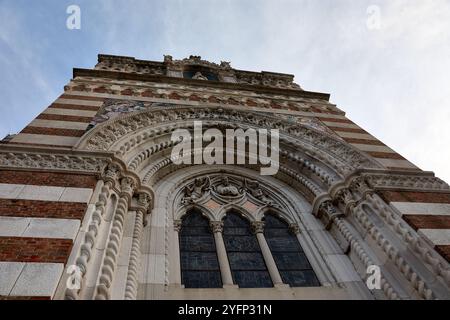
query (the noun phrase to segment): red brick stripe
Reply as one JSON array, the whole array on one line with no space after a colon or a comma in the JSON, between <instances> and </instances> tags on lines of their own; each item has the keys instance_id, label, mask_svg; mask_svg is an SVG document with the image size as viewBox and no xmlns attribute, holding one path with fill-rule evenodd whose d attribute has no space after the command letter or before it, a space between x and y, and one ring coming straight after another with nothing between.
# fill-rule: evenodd
<instances>
[{"instance_id":1,"label":"red brick stripe","mask_svg":"<svg viewBox=\"0 0 450 320\"><path fill-rule=\"evenodd\" d=\"M72 240L66 239L33 238L15 237L0 237L0 261L13 262L27 262L50 263L66 263L71 251L72 245Z\"/></svg>"},{"instance_id":2,"label":"red brick stripe","mask_svg":"<svg viewBox=\"0 0 450 320\"><path fill-rule=\"evenodd\" d=\"M63 149L70 149L74 146L72 145L55 145L41 144L29 143L25 143L19 142L21 143L15 142L9 142L9 144L20 145L38 147L49 147Z\"/></svg>"},{"instance_id":3,"label":"red brick stripe","mask_svg":"<svg viewBox=\"0 0 450 320\"><path fill-rule=\"evenodd\" d=\"M72 116L68 115L64 115L48 114L43 113L38 116L37 119L52 120L64 121L79 122L83 122L88 123L92 121L92 117Z\"/></svg>"},{"instance_id":4,"label":"red brick stripe","mask_svg":"<svg viewBox=\"0 0 450 320\"><path fill-rule=\"evenodd\" d=\"M39 172L31 171L22 171L0 170L0 183L15 184L34 185L49 186L83 188L94 188L97 182L96 177L91 175L70 174L62 173Z\"/></svg>"},{"instance_id":5,"label":"red brick stripe","mask_svg":"<svg viewBox=\"0 0 450 320\"><path fill-rule=\"evenodd\" d=\"M368 134L365 130L357 128L350 128L332 127L327 127L334 131L347 132L357 133Z\"/></svg>"},{"instance_id":6,"label":"red brick stripe","mask_svg":"<svg viewBox=\"0 0 450 320\"><path fill-rule=\"evenodd\" d=\"M378 140L370 140L351 138L347 138L345 137L343 138L346 142L351 143L358 144L375 145L385 146L385 144Z\"/></svg>"},{"instance_id":7,"label":"red brick stripe","mask_svg":"<svg viewBox=\"0 0 450 320\"><path fill-rule=\"evenodd\" d=\"M397 191L380 191L379 193L383 199L387 202L409 202L430 203L450 203L450 193L443 193L421 192Z\"/></svg>"},{"instance_id":8,"label":"red brick stripe","mask_svg":"<svg viewBox=\"0 0 450 320\"><path fill-rule=\"evenodd\" d=\"M435 247L436 251L440 254L449 262L450 262L450 245L439 245Z\"/></svg>"},{"instance_id":9,"label":"red brick stripe","mask_svg":"<svg viewBox=\"0 0 450 320\"><path fill-rule=\"evenodd\" d=\"M418 168L412 168L398 167L394 167L391 166L387 167L387 169L394 170L411 171L417 172L421 172L422 170Z\"/></svg>"},{"instance_id":10,"label":"red brick stripe","mask_svg":"<svg viewBox=\"0 0 450 320\"><path fill-rule=\"evenodd\" d=\"M34 134L48 135L59 136L78 137L82 137L86 131L85 130L65 129L57 128L37 127L29 126L25 128L24 128L21 133Z\"/></svg>"},{"instance_id":11,"label":"red brick stripe","mask_svg":"<svg viewBox=\"0 0 450 320\"><path fill-rule=\"evenodd\" d=\"M0 199L0 216L15 217L49 218L70 219L75 219L82 220L87 209L87 204L82 203L62 202L28 200Z\"/></svg>"},{"instance_id":12,"label":"red brick stripe","mask_svg":"<svg viewBox=\"0 0 450 320\"><path fill-rule=\"evenodd\" d=\"M413 228L417 231L419 229L450 229L450 216L436 215L403 215L403 219Z\"/></svg>"},{"instance_id":13,"label":"red brick stripe","mask_svg":"<svg viewBox=\"0 0 450 320\"><path fill-rule=\"evenodd\" d=\"M329 122L334 122L343 123L354 124L353 122L347 119L343 118L344 119L338 118L328 118L325 116L316 116L319 120Z\"/></svg>"},{"instance_id":14,"label":"red brick stripe","mask_svg":"<svg viewBox=\"0 0 450 320\"><path fill-rule=\"evenodd\" d=\"M403 160L407 160L399 154L395 153L374 152L373 152L366 152L373 157L377 158L394 159Z\"/></svg>"},{"instance_id":15,"label":"red brick stripe","mask_svg":"<svg viewBox=\"0 0 450 320\"><path fill-rule=\"evenodd\" d=\"M64 94L59 97L65 99L77 100L81 100L96 101L103 101L106 99L101 97L86 96L76 95Z\"/></svg>"},{"instance_id":16,"label":"red brick stripe","mask_svg":"<svg viewBox=\"0 0 450 320\"><path fill-rule=\"evenodd\" d=\"M98 111L100 108L99 106L95 106L79 105L67 104L63 104L53 103L49 108L67 109L76 110L94 111Z\"/></svg>"}]
</instances>

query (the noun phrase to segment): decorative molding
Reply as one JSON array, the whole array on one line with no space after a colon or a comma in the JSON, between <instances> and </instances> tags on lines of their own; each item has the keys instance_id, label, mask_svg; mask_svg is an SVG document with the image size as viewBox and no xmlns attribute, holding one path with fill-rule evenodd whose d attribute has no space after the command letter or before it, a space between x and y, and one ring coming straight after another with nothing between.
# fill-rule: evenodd
<instances>
[{"instance_id":1,"label":"decorative molding","mask_svg":"<svg viewBox=\"0 0 450 320\"><path fill-rule=\"evenodd\" d=\"M110 161L109 158L92 155L73 155L69 153L63 154L34 153L25 151L6 152L0 151L0 167L11 169L11 168L28 169L51 170L73 171L83 173L87 173L100 174Z\"/></svg>"},{"instance_id":2,"label":"decorative molding","mask_svg":"<svg viewBox=\"0 0 450 320\"><path fill-rule=\"evenodd\" d=\"M174 231L179 232L181 231L182 225L182 220L175 220L174 219L173 224Z\"/></svg>"},{"instance_id":3,"label":"decorative molding","mask_svg":"<svg viewBox=\"0 0 450 320\"><path fill-rule=\"evenodd\" d=\"M264 228L265 224L263 221L252 221L251 224L251 228L253 233L255 234L259 233L263 233L264 232Z\"/></svg>"},{"instance_id":4,"label":"decorative molding","mask_svg":"<svg viewBox=\"0 0 450 320\"><path fill-rule=\"evenodd\" d=\"M440 181L432 176L411 176L397 175L395 179L383 179L387 176L382 174L377 174L375 180L369 178L373 176L369 173L362 174L350 177L347 181L338 188L333 191L335 201L345 207L347 215L352 215L361 226L371 236L375 243L394 264L416 292L424 299L432 299L436 297L433 291L417 272L414 267L410 264L398 248L395 246L378 226L363 209L364 205L369 206L401 240L423 259L424 264L428 264L437 275L442 277L447 287L450 285L450 265L430 247L423 242L415 231L411 229L403 219L395 213L391 207L384 203L384 202L369 185L371 181L382 181L383 187L390 187L397 190L402 186L406 186L412 189L412 182L420 181L419 184L414 183L414 191L418 188L424 187L428 188L432 186L440 188L446 188ZM423 184L424 181L434 182L435 180L436 184ZM394 186L388 183L395 181Z\"/></svg>"},{"instance_id":5,"label":"decorative molding","mask_svg":"<svg viewBox=\"0 0 450 320\"><path fill-rule=\"evenodd\" d=\"M292 234L297 235L299 235L301 231L300 226L299 227L298 223L293 223L289 224L289 230Z\"/></svg>"},{"instance_id":6,"label":"decorative molding","mask_svg":"<svg viewBox=\"0 0 450 320\"><path fill-rule=\"evenodd\" d=\"M210 221L210 226L213 233L222 233L223 231L224 224L223 221Z\"/></svg>"},{"instance_id":7,"label":"decorative molding","mask_svg":"<svg viewBox=\"0 0 450 320\"><path fill-rule=\"evenodd\" d=\"M424 191L450 191L449 185L445 182L438 178L433 176L413 175L375 174L368 173L363 175L366 179L367 183L374 189L386 189L399 190L397 189Z\"/></svg>"},{"instance_id":8,"label":"decorative molding","mask_svg":"<svg viewBox=\"0 0 450 320\"><path fill-rule=\"evenodd\" d=\"M108 300L111 298L110 291L116 268L120 245L122 240L125 215L126 215L128 211L129 201L131 200L133 192L133 180L127 177L120 180L122 190L114 214L112 225L105 251L105 255L103 259L99 280L96 290L95 299L98 300Z\"/></svg>"},{"instance_id":9,"label":"decorative molding","mask_svg":"<svg viewBox=\"0 0 450 320\"><path fill-rule=\"evenodd\" d=\"M141 210L137 210L136 215L131 248L129 261L125 291L125 300L136 300L137 298L138 288L139 284L138 279L140 269L141 251L140 246L142 235L143 226L144 220L144 212ZM140 194L139 198L141 199L141 195L144 195L145 200L139 200L139 202L143 203L148 206L149 204L148 196L144 194Z\"/></svg>"},{"instance_id":10,"label":"decorative molding","mask_svg":"<svg viewBox=\"0 0 450 320\"><path fill-rule=\"evenodd\" d=\"M294 147L301 147L313 156L327 163L341 173L349 173L358 168L379 168L379 164L366 155L350 145L335 137L300 124L293 124L287 121L254 112L247 112L217 108L162 109L158 108L153 110L134 113L121 116L99 125L89 133L85 137L76 148L92 150L109 150L118 140L131 133L138 132L132 136L134 141L127 142L128 146L133 146L158 135L156 130L140 130L147 128L162 126L159 132L171 132L182 124L178 123L183 120L185 127L195 120L204 120L206 127L209 122L226 127L237 128L246 128L250 127L279 129L281 133L281 145L290 145ZM280 153L295 159L300 157L292 152L285 150ZM163 123L168 123L165 129ZM119 145L115 149L122 149ZM127 152L125 148L122 152ZM178 125L173 123L177 121Z\"/></svg>"},{"instance_id":11,"label":"decorative molding","mask_svg":"<svg viewBox=\"0 0 450 320\"><path fill-rule=\"evenodd\" d=\"M82 273L82 277L84 278L88 268L88 264L93 255L93 253L97 238L100 227L103 221L103 217L105 213L107 204L111 193L113 182L111 181L106 181L102 187L98 197L92 217L80 248L76 262L77 267L79 267ZM81 289L81 287L79 290L71 289L66 289L65 295L65 299L70 300L76 300Z\"/></svg>"}]
</instances>

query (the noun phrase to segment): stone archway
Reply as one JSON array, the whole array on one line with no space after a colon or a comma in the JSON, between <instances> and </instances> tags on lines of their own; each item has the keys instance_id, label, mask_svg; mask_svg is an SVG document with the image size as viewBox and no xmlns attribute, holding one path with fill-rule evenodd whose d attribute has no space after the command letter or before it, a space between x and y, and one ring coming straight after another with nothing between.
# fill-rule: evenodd
<instances>
[{"instance_id":1,"label":"stone archway","mask_svg":"<svg viewBox=\"0 0 450 320\"><path fill-rule=\"evenodd\" d=\"M122 184L151 198L150 206L153 210L148 220L148 227L157 226L163 228L164 238L158 244L160 259L156 268L164 269L163 277L158 279L163 289L159 291L162 296L175 281L171 281L168 266L177 262L167 262L167 252L177 252L172 246L176 243L168 231L173 225L174 219L168 194L175 194L181 190L171 188L181 183L190 184L196 176L182 178L184 171L195 172L196 166L175 166L170 159L170 152L176 142L171 140L171 133L178 128L192 130L194 121L201 120L206 128L276 128L280 130L280 169L277 175L261 182L265 185L272 179L280 184L278 189L293 188L296 199L303 198L308 208L302 218L313 222L321 234L323 247L312 250L311 260L324 276L322 283L349 286L345 294L372 297L363 283L366 276L364 268L378 262L375 251L381 248L390 259L394 259L397 268L406 278L407 284L403 285L393 281L390 274L382 279L382 287L378 297L395 299L401 296L407 286L411 286L420 297L433 298L434 292L418 274L399 249L393 257L385 243L364 244L356 227L375 232L365 213L360 212L360 206L367 202L377 203L374 208L386 216L386 212L392 215L392 210L379 199L367 198L372 194L371 183L376 175L379 164L344 141L329 134L319 126L297 119L277 118L255 112L215 107L206 108L163 105L156 104L147 109L125 112L96 126L81 139L75 150L113 154L114 174L107 170L104 179L111 182L109 189L113 189L119 195L123 194ZM142 285L138 282L139 248L153 241L145 231L143 240L140 226L148 209L143 210L138 197L133 199L134 191L124 196L121 217L128 208L140 213L135 222L134 249L127 278L127 298L136 298ZM422 242L401 223L403 229L393 231L407 234L407 241L415 246L415 250L432 257L432 266L448 281L448 271L436 256L435 252ZM115 259L104 260L100 278L105 280L96 288L97 296L107 299L114 274ZM346 261L343 265L336 261L330 264L323 260L328 250ZM315 243L322 243L313 237L304 236L303 245L314 248ZM112 246L120 246L121 231L112 237ZM377 229L378 234L393 239L392 232L381 232ZM256 171L254 166L244 165L237 169ZM237 168L231 166L223 171L230 175ZM219 167L209 169L209 174L217 174ZM344 269L351 270L352 278L345 275ZM140 297L158 298L158 295L145 295ZM188 298L183 290L180 297ZM174 177L174 182L169 181L167 177ZM254 176L252 181L261 181ZM111 249L111 254L116 255L115 250ZM161 185L168 187L160 190Z\"/></svg>"}]
</instances>

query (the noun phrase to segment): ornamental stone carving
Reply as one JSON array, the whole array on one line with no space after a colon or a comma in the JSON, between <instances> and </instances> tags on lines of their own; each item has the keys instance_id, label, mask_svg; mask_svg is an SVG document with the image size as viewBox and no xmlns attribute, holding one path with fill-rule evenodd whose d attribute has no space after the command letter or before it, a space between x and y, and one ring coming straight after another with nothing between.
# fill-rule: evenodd
<instances>
[{"instance_id":1,"label":"ornamental stone carving","mask_svg":"<svg viewBox=\"0 0 450 320\"><path fill-rule=\"evenodd\" d=\"M150 111L134 113L127 116L123 116L107 122L93 129L80 144L78 148L86 148L92 150L108 150L119 139L130 133L140 129L152 127L156 125L161 126L166 122L171 122L176 119L186 121L203 120L206 126L210 120L217 125L221 123L229 127L245 127L268 128L278 129L285 135L281 135L281 149L285 144L292 145L297 145L329 163L334 168L339 171L345 170L349 172L356 168L375 168L380 167L377 163L364 154L341 140L299 124L295 125L273 117L256 113L216 108L206 108L194 110L181 108L164 110L158 108ZM142 132L142 138L134 137L142 142L153 136L147 132ZM282 152L282 156L291 156L285 152ZM174 130L172 123L169 130ZM157 132L152 132L154 137Z\"/></svg>"},{"instance_id":2,"label":"ornamental stone carving","mask_svg":"<svg viewBox=\"0 0 450 320\"><path fill-rule=\"evenodd\" d=\"M265 224L263 221L252 221L251 224L252 232L255 234L259 233L263 233L264 232L264 228Z\"/></svg>"},{"instance_id":3,"label":"ornamental stone carving","mask_svg":"<svg viewBox=\"0 0 450 320\"><path fill-rule=\"evenodd\" d=\"M205 177L203 178L196 178L193 183L185 187L184 192L184 197L183 199L184 203L190 203L201 198L210 188L210 181L209 177Z\"/></svg>"},{"instance_id":4,"label":"ornamental stone carving","mask_svg":"<svg viewBox=\"0 0 450 320\"><path fill-rule=\"evenodd\" d=\"M0 167L10 168L39 169L58 170L82 172L89 173L101 173L104 167L108 164L109 160L103 157L98 157L94 155L77 155L37 153L32 153L13 151L9 152L5 150L0 152Z\"/></svg>"},{"instance_id":5,"label":"ornamental stone carving","mask_svg":"<svg viewBox=\"0 0 450 320\"><path fill-rule=\"evenodd\" d=\"M222 196L231 197L235 197L240 195L241 193L239 189L235 186L231 184L230 183L228 177L224 176L221 181L221 183L215 186L213 186L213 190L218 194Z\"/></svg>"},{"instance_id":6,"label":"ornamental stone carving","mask_svg":"<svg viewBox=\"0 0 450 320\"><path fill-rule=\"evenodd\" d=\"M222 233L223 231L223 227L224 225L223 221L210 221L210 226L213 233Z\"/></svg>"},{"instance_id":7,"label":"ornamental stone carving","mask_svg":"<svg viewBox=\"0 0 450 320\"><path fill-rule=\"evenodd\" d=\"M253 181L246 179L244 179L244 185L247 192L257 199L269 205L273 205L273 202L265 193L260 186L260 183L257 181Z\"/></svg>"},{"instance_id":8,"label":"ornamental stone carving","mask_svg":"<svg viewBox=\"0 0 450 320\"><path fill-rule=\"evenodd\" d=\"M300 226L296 223L291 223L293 224L289 224L289 230L292 234L296 235L300 234Z\"/></svg>"},{"instance_id":9,"label":"ornamental stone carving","mask_svg":"<svg viewBox=\"0 0 450 320\"><path fill-rule=\"evenodd\" d=\"M179 232L181 231L182 225L182 220L175 220L174 219L173 224L174 231Z\"/></svg>"}]
</instances>

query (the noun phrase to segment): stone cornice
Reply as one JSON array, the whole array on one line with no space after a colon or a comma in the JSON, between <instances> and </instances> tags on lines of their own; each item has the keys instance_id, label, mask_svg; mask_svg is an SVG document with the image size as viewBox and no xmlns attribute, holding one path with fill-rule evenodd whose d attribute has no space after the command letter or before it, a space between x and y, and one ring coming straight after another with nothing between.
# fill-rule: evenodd
<instances>
[{"instance_id":1,"label":"stone cornice","mask_svg":"<svg viewBox=\"0 0 450 320\"><path fill-rule=\"evenodd\" d=\"M136 193L145 193L153 198L153 190L146 185L142 185L138 175L132 171L128 170L124 162L110 152L103 152L79 150L61 150L52 148L8 146L4 145L0 151L0 170L27 170L51 172L60 172L95 175L101 178L109 164L116 167L119 173L118 177L128 177L134 181ZM120 190L118 187L114 186L115 189Z\"/></svg>"},{"instance_id":2,"label":"stone cornice","mask_svg":"<svg viewBox=\"0 0 450 320\"><path fill-rule=\"evenodd\" d=\"M312 206L312 212L316 215L321 204L327 201L332 200L337 198L339 193L349 189L354 181L361 179L368 184L366 185L375 191L380 190L397 190L423 192L441 192L450 193L450 187L447 183L436 177L433 172L425 171L420 171L416 172L397 170L375 169L357 169L350 174L343 180L337 182L331 186L327 192L319 195L314 199Z\"/></svg>"},{"instance_id":3,"label":"stone cornice","mask_svg":"<svg viewBox=\"0 0 450 320\"><path fill-rule=\"evenodd\" d=\"M331 186L328 193L331 195L335 195L341 190L349 187L354 180L359 177L363 178L367 183L369 187L375 190L395 190L410 191L433 192L450 192L450 186L442 180L436 177L433 172L427 171L419 171L415 172L399 170L373 169L358 169L348 175L344 181L341 181Z\"/></svg>"},{"instance_id":4,"label":"stone cornice","mask_svg":"<svg viewBox=\"0 0 450 320\"><path fill-rule=\"evenodd\" d=\"M125 80L148 81L170 83L180 84L203 87L207 86L217 88L248 91L284 95L295 96L299 97L317 99L329 101L330 97L330 94L316 92L296 90L244 84L230 83L215 81L208 81L171 77L160 75L137 74L104 70L98 70L75 68L73 70L73 78L80 77L94 77L107 78L119 80Z\"/></svg>"}]
</instances>

